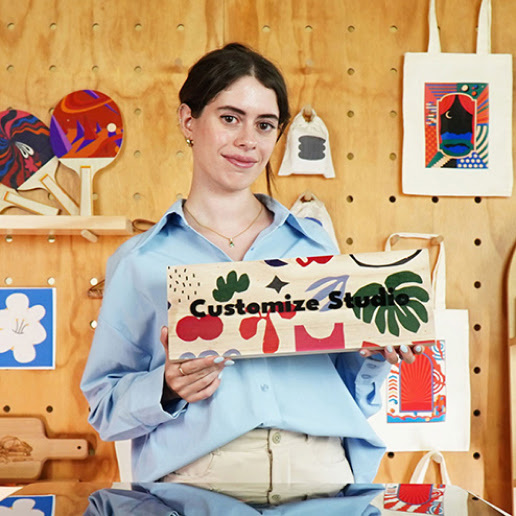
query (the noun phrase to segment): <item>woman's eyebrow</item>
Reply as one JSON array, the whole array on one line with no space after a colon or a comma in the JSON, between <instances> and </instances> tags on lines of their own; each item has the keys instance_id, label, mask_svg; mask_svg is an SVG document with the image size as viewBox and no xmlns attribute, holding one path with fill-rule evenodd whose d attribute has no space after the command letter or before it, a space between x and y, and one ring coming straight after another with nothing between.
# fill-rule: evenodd
<instances>
[{"instance_id":1,"label":"woman's eyebrow","mask_svg":"<svg viewBox=\"0 0 516 516\"><path fill-rule=\"evenodd\" d=\"M243 110L234 106L228 105L224 105L226 106L221 106L216 109L219 111L232 111L240 115L245 116L248 114ZM272 114L262 114L257 117L260 118L268 118L273 119L277 121L279 121L279 119L278 115Z\"/></svg>"}]
</instances>

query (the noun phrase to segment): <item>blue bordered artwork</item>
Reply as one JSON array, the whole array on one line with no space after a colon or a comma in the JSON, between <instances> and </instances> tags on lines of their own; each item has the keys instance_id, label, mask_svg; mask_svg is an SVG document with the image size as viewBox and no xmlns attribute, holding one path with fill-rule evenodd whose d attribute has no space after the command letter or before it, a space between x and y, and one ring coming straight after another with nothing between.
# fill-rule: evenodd
<instances>
[{"instance_id":1,"label":"blue bordered artwork","mask_svg":"<svg viewBox=\"0 0 516 516\"><path fill-rule=\"evenodd\" d=\"M55 495L34 495L32 496L10 496L0 501L0 516L54 516L55 512Z\"/></svg>"},{"instance_id":2,"label":"blue bordered artwork","mask_svg":"<svg viewBox=\"0 0 516 516\"><path fill-rule=\"evenodd\" d=\"M55 288L0 288L0 369L55 369Z\"/></svg>"}]
</instances>

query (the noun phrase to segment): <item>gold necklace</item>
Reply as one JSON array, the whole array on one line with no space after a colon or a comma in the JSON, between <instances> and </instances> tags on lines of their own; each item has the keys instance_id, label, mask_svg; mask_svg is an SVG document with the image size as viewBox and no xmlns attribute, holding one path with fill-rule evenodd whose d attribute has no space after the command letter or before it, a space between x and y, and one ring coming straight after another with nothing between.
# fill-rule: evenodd
<instances>
[{"instance_id":1,"label":"gold necklace","mask_svg":"<svg viewBox=\"0 0 516 516\"><path fill-rule=\"evenodd\" d=\"M211 228L200 223L193 215L188 209L185 204L183 207L185 212L189 214L196 224L203 228L212 232L219 236L228 240L229 247L235 247L234 239L238 237L250 229L255 223L257 221L263 210L263 205L264 204L260 203L260 209L257 215L249 225L243 230L237 234L231 237L222 234Z\"/></svg>"}]
</instances>

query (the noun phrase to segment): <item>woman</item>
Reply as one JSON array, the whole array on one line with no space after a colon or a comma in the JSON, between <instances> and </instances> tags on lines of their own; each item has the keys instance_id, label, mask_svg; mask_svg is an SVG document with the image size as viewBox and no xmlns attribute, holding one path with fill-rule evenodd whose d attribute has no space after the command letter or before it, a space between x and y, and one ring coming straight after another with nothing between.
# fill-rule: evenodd
<instances>
[{"instance_id":1,"label":"woman","mask_svg":"<svg viewBox=\"0 0 516 516\"><path fill-rule=\"evenodd\" d=\"M213 485L221 480L251 482L263 473L267 485L288 479L336 483L371 482L385 448L365 420L380 407L378 391L391 363L399 359L392 348L373 359L368 352L248 359L236 361L214 356L173 364L167 358L166 269L167 265L336 254L336 249L319 225L311 221L298 219L271 197L253 194L250 187L265 167L270 175L269 158L290 117L285 82L276 67L260 55L239 44L231 44L205 55L192 67L180 93L179 120L184 136L193 153L193 176L188 200L176 202L151 230L128 241L108 260L105 296L90 356L81 386L92 407L89 419L104 440L132 439L133 474L138 481L175 480L204 481ZM409 362L415 359L411 349L405 348L400 356Z\"/></svg>"}]
</instances>

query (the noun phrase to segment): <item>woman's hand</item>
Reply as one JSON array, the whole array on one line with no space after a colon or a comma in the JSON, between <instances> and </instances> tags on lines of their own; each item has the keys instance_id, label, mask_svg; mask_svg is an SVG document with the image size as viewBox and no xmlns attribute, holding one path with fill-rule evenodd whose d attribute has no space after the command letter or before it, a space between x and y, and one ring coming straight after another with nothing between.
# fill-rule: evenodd
<instances>
[{"instance_id":1,"label":"woman's hand","mask_svg":"<svg viewBox=\"0 0 516 516\"><path fill-rule=\"evenodd\" d=\"M388 362L395 365L399 359L409 364L414 362L416 358L416 355L423 353L423 346L419 345L409 346L403 345L398 348L393 348L393 346L387 346L384 348L375 348L361 349L360 354L364 357L369 357L375 354L382 354Z\"/></svg>"},{"instance_id":2,"label":"woman's hand","mask_svg":"<svg viewBox=\"0 0 516 516\"><path fill-rule=\"evenodd\" d=\"M171 362L168 357L168 328L164 326L161 330L160 340L165 349L166 356L165 363L165 384L171 392L164 392L163 397L164 401L170 400L176 398L181 398L190 403L202 400L208 398L214 393L221 383L222 370L227 366L235 364L232 360L219 356L212 356L203 358L193 359L181 362Z\"/></svg>"}]
</instances>

